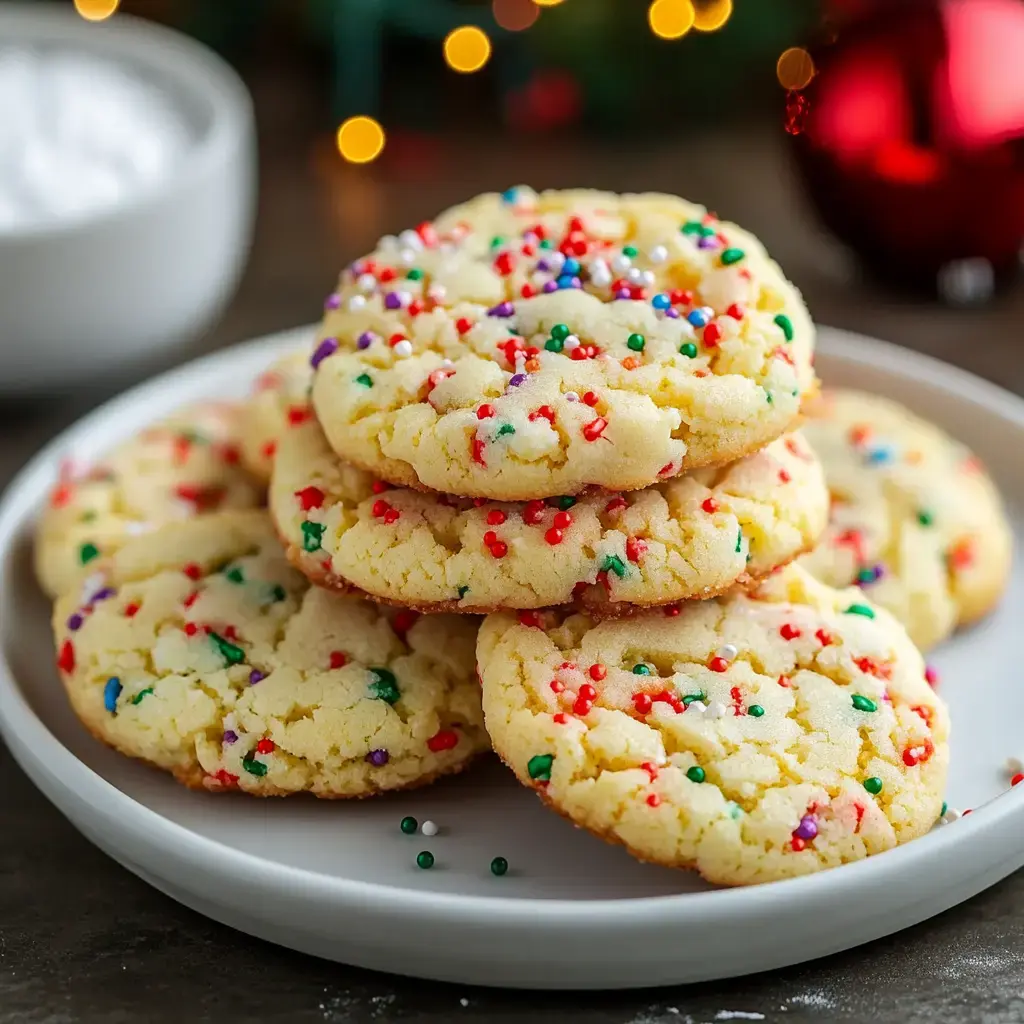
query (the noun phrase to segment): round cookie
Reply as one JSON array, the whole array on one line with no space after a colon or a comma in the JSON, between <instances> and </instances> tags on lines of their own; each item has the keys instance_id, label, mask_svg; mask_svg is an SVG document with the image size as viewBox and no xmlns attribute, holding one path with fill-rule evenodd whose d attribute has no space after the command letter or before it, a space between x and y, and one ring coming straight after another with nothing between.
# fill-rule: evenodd
<instances>
[{"instance_id":1,"label":"round cookie","mask_svg":"<svg viewBox=\"0 0 1024 1024\"><path fill-rule=\"evenodd\" d=\"M876 854L928 832L940 813L948 763L948 711L925 680L923 660L895 619L868 604L858 590L837 591L818 583L798 567L789 567L753 594L687 604L674 615L650 611L632 619L597 622L582 614L542 613L538 628L507 612L490 615L482 625L477 647L486 725L496 750L521 781L576 824L626 847L640 859L698 871L709 881L728 885L758 883L802 875Z\"/></svg>"},{"instance_id":2,"label":"round cookie","mask_svg":"<svg viewBox=\"0 0 1024 1024\"><path fill-rule=\"evenodd\" d=\"M309 398L312 376L308 353L302 350L289 353L278 360L257 379L251 397L243 404L240 416L240 448L244 465L256 477L265 483L269 483L273 461L279 439L291 427L305 422L312 415Z\"/></svg>"},{"instance_id":3,"label":"round cookie","mask_svg":"<svg viewBox=\"0 0 1024 1024\"><path fill-rule=\"evenodd\" d=\"M376 252L346 269L328 307L314 356L313 404L333 448L342 458L392 483L455 494L515 501L578 493L593 485L612 490L638 489L696 467L725 464L755 451L795 425L803 398L817 387L811 364L815 331L799 295L752 235L677 197L576 191L538 193L522 188L478 197L401 236L382 240Z\"/></svg>"},{"instance_id":4,"label":"round cookie","mask_svg":"<svg viewBox=\"0 0 1024 1024\"><path fill-rule=\"evenodd\" d=\"M43 589L52 597L70 590L95 568L96 559L114 551L132 536L169 522L216 510L259 506L263 501L263 489L240 467L238 407L232 404L209 402L188 407L141 431L89 467L65 464L38 525L35 542L36 574Z\"/></svg>"},{"instance_id":5,"label":"round cookie","mask_svg":"<svg viewBox=\"0 0 1024 1024\"><path fill-rule=\"evenodd\" d=\"M337 459L316 422L289 430L282 439L270 491L271 513L293 563L318 585L358 588L376 599L430 610L489 611L501 608L536 608L577 601L604 615L691 598L705 598L763 576L811 548L825 527L829 501L820 465L798 434L778 439L758 453L725 467L697 470L647 489L620 494L596 493L525 503L486 502L389 487Z\"/></svg>"},{"instance_id":6,"label":"round cookie","mask_svg":"<svg viewBox=\"0 0 1024 1024\"><path fill-rule=\"evenodd\" d=\"M421 617L312 587L288 565L265 512L226 512L163 527L151 536L133 541L104 562L102 576L59 602L54 617L59 669L75 712L94 735L120 751L171 772L182 784L217 791L236 788L260 797L309 792L321 797L356 797L423 784L461 768L488 744L483 728L474 657L475 621L467 617Z\"/></svg>"},{"instance_id":7,"label":"round cookie","mask_svg":"<svg viewBox=\"0 0 1024 1024\"><path fill-rule=\"evenodd\" d=\"M856 583L904 624L913 640L924 650L943 640L957 625L972 622L992 608L1006 587L1012 554L1012 537L996 487L975 456L935 426L888 399L855 391L829 390L813 406L804 432L822 460L832 499L830 526L821 542L801 563L817 578L835 587Z\"/></svg>"}]
</instances>

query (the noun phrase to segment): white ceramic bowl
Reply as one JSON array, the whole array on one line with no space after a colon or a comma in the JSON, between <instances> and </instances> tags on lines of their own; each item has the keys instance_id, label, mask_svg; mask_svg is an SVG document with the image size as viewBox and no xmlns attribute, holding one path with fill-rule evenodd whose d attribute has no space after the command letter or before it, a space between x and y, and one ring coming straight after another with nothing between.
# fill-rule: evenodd
<instances>
[{"instance_id":1,"label":"white ceramic bowl","mask_svg":"<svg viewBox=\"0 0 1024 1024\"><path fill-rule=\"evenodd\" d=\"M255 211L255 129L250 97L237 75L211 51L177 33L121 14L101 24L86 22L67 6L0 3L0 41L83 51L123 63L165 89L185 118L194 139L179 165L152 187L143 187L113 207L70 221L0 234L0 391L10 392L58 386L151 362L210 326L234 290L247 257Z\"/></svg>"}]
</instances>

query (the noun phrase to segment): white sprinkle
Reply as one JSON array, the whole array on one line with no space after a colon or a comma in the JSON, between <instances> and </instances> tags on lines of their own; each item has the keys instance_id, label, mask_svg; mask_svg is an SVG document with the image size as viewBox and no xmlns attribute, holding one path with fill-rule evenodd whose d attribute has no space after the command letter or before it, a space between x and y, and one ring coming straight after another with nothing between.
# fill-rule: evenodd
<instances>
[{"instance_id":1,"label":"white sprinkle","mask_svg":"<svg viewBox=\"0 0 1024 1024\"><path fill-rule=\"evenodd\" d=\"M419 235L414 230L405 230L400 235L398 240L401 245L407 248L413 249L418 251L423 249L423 242Z\"/></svg>"},{"instance_id":2,"label":"white sprinkle","mask_svg":"<svg viewBox=\"0 0 1024 1024\"><path fill-rule=\"evenodd\" d=\"M579 395L573 391L569 391L564 394L565 400L569 402L579 402Z\"/></svg>"},{"instance_id":3,"label":"white sprinkle","mask_svg":"<svg viewBox=\"0 0 1024 1024\"><path fill-rule=\"evenodd\" d=\"M546 256L545 259L557 277L558 273L564 265L566 258L560 251L553 251Z\"/></svg>"},{"instance_id":4,"label":"white sprinkle","mask_svg":"<svg viewBox=\"0 0 1024 1024\"><path fill-rule=\"evenodd\" d=\"M1005 764L1006 773L1012 776L1022 772L1024 772L1024 763L1018 757L1008 757Z\"/></svg>"},{"instance_id":5,"label":"white sprinkle","mask_svg":"<svg viewBox=\"0 0 1024 1024\"><path fill-rule=\"evenodd\" d=\"M626 277L631 284L638 285L643 283L644 273L641 269L634 267L628 270Z\"/></svg>"},{"instance_id":6,"label":"white sprinkle","mask_svg":"<svg viewBox=\"0 0 1024 1024\"><path fill-rule=\"evenodd\" d=\"M399 244L397 236L391 234L380 237L377 246L378 249L388 249L397 248Z\"/></svg>"},{"instance_id":7,"label":"white sprinkle","mask_svg":"<svg viewBox=\"0 0 1024 1024\"><path fill-rule=\"evenodd\" d=\"M726 709L725 705L718 701L711 701L707 707L707 717L711 719L717 719L723 717L726 713Z\"/></svg>"},{"instance_id":8,"label":"white sprinkle","mask_svg":"<svg viewBox=\"0 0 1024 1024\"><path fill-rule=\"evenodd\" d=\"M732 644L724 644L717 650L716 654L721 657L729 661L734 660L738 654L738 650L736 646Z\"/></svg>"},{"instance_id":9,"label":"white sprinkle","mask_svg":"<svg viewBox=\"0 0 1024 1024\"><path fill-rule=\"evenodd\" d=\"M657 265L665 262L668 257L668 249L663 245L657 245L652 247L648 254L648 258L650 262Z\"/></svg>"},{"instance_id":10,"label":"white sprinkle","mask_svg":"<svg viewBox=\"0 0 1024 1024\"><path fill-rule=\"evenodd\" d=\"M361 291L369 293L375 290L377 285L376 279L372 274L364 273L359 276L356 281L356 285Z\"/></svg>"},{"instance_id":11,"label":"white sprinkle","mask_svg":"<svg viewBox=\"0 0 1024 1024\"><path fill-rule=\"evenodd\" d=\"M448 369L454 366L454 362L448 358L442 359L442 368Z\"/></svg>"},{"instance_id":12,"label":"white sprinkle","mask_svg":"<svg viewBox=\"0 0 1024 1024\"><path fill-rule=\"evenodd\" d=\"M646 270L641 273L641 284L645 287L653 287L655 283L655 276L653 272L654 271Z\"/></svg>"},{"instance_id":13,"label":"white sprinkle","mask_svg":"<svg viewBox=\"0 0 1024 1024\"><path fill-rule=\"evenodd\" d=\"M86 578L83 582L80 597L80 604L84 606L90 604L94 595L106 587L106 576L102 573L93 573Z\"/></svg>"},{"instance_id":14,"label":"white sprinkle","mask_svg":"<svg viewBox=\"0 0 1024 1024\"><path fill-rule=\"evenodd\" d=\"M396 356L400 358L405 358L411 356L413 350L411 342L407 340L403 340L398 342L393 346L393 350Z\"/></svg>"},{"instance_id":15,"label":"white sprinkle","mask_svg":"<svg viewBox=\"0 0 1024 1024\"><path fill-rule=\"evenodd\" d=\"M396 294L403 308L407 306L411 303L413 296L408 290L398 290L393 294Z\"/></svg>"},{"instance_id":16,"label":"white sprinkle","mask_svg":"<svg viewBox=\"0 0 1024 1024\"><path fill-rule=\"evenodd\" d=\"M347 307L350 312L357 312L362 310L366 305L366 299L361 295L354 295L348 300Z\"/></svg>"},{"instance_id":17,"label":"white sprinkle","mask_svg":"<svg viewBox=\"0 0 1024 1024\"><path fill-rule=\"evenodd\" d=\"M687 709L687 713L696 713L700 715L704 714L708 710L706 705L701 701L697 700L690 703Z\"/></svg>"},{"instance_id":18,"label":"white sprinkle","mask_svg":"<svg viewBox=\"0 0 1024 1024\"><path fill-rule=\"evenodd\" d=\"M445 300L447 293L446 287L440 284L432 284L427 290L427 297L433 301L439 303Z\"/></svg>"},{"instance_id":19,"label":"white sprinkle","mask_svg":"<svg viewBox=\"0 0 1024 1024\"><path fill-rule=\"evenodd\" d=\"M592 262L589 266L589 276L591 285L598 288L604 288L611 284L612 278L609 266L605 260L597 259Z\"/></svg>"},{"instance_id":20,"label":"white sprinkle","mask_svg":"<svg viewBox=\"0 0 1024 1024\"><path fill-rule=\"evenodd\" d=\"M621 253L612 258L612 269L617 273L621 274L627 272L632 266L632 260L627 256Z\"/></svg>"},{"instance_id":21,"label":"white sprinkle","mask_svg":"<svg viewBox=\"0 0 1024 1024\"><path fill-rule=\"evenodd\" d=\"M427 820L422 823L420 831L425 837L432 837L438 834L438 826L431 820Z\"/></svg>"},{"instance_id":22,"label":"white sprinkle","mask_svg":"<svg viewBox=\"0 0 1024 1024\"><path fill-rule=\"evenodd\" d=\"M947 808L946 813L939 819L942 824L948 824L956 821L962 816L960 811L954 808Z\"/></svg>"},{"instance_id":23,"label":"white sprinkle","mask_svg":"<svg viewBox=\"0 0 1024 1024\"><path fill-rule=\"evenodd\" d=\"M150 522L138 520L133 520L125 523L123 527L126 533L130 536L140 536L151 532L156 528L154 524Z\"/></svg>"},{"instance_id":24,"label":"white sprinkle","mask_svg":"<svg viewBox=\"0 0 1024 1024\"><path fill-rule=\"evenodd\" d=\"M581 343L578 337L573 334L569 334L564 340L564 349L570 351L570 352L580 347Z\"/></svg>"},{"instance_id":25,"label":"white sprinkle","mask_svg":"<svg viewBox=\"0 0 1024 1024\"><path fill-rule=\"evenodd\" d=\"M417 258L417 254L412 248L403 248L399 253L399 261L403 264L408 266L413 264Z\"/></svg>"}]
</instances>

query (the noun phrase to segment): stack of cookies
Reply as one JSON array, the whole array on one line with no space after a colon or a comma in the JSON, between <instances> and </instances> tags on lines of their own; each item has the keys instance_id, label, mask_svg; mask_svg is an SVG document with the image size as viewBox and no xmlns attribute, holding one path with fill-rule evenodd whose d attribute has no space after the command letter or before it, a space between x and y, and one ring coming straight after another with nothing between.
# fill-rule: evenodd
<instances>
[{"instance_id":1,"label":"stack of cookies","mask_svg":"<svg viewBox=\"0 0 1024 1024\"><path fill-rule=\"evenodd\" d=\"M98 523L67 514L90 477L69 479L41 529L40 576L61 599L55 617L60 667L79 716L102 739L204 788L353 797L426 782L491 745L521 781L568 818L647 860L693 869L725 885L772 880L855 860L925 833L939 817L948 758L948 716L918 651L888 607L927 645L994 604L1004 584L1009 537L992 483L947 437L888 404L850 393L820 397L812 365L814 329L798 293L751 235L676 197L516 189L475 199L380 244L343 272L311 352L289 354L266 372L234 421L202 500L187 509L160 497L195 482L163 466L160 488L125 481L126 458ZM216 448L173 439L171 456ZM797 430L805 414L813 414L814 446ZM130 487L150 494L140 513L126 494ZM269 484L269 513L260 510L259 484Z\"/></svg>"}]
</instances>

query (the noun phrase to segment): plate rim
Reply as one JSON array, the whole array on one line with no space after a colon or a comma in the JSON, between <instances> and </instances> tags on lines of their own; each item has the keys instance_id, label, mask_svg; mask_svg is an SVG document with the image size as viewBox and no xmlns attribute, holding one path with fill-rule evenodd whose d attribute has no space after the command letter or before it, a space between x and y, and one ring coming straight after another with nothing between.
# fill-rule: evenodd
<instances>
[{"instance_id":1,"label":"plate rim","mask_svg":"<svg viewBox=\"0 0 1024 1024\"><path fill-rule=\"evenodd\" d=\"M915 863L921 872L945 858L949 847L983 840L1004 828L1011 817L1024 818L1024 785L1015 799L1009 790L980 807L953 829L942 829L885 853L831 870L761 885L663 895L578 900L532 896L487 896L431 891L328 875L263 858L203 836L135 800L84 764L50 732L19 690L7 658L0 651L0 732L18 763L34 783L43 775L48 800L50 786L66 792L117 831L126 829L155 854L185 864L203 863L245 885L309 890L343 907L363 907L373 899L395 919L418 920L427 914L437 923L463 924L498 914L507 926L536 928L678 924L683 920L731 918L749 913L770 914L774 907L832 899L840 887L848 898L898 881ZM145 381L106 402L57 435L18 472L0 499L0 554L9 549L73 440L128 406L136 406L197 376L217 375L241 354L271 356L313 338L315 324L266 335L216 352ZM896 376L911 376L938 390L956 389L962 398L989 406L998 415L1024 428L1024 398L937 358L852 332L819 325L818 350L857 365L889 367ZM1013 862L999 878L1020 866Z\"/></svg>"}]
</instances>

